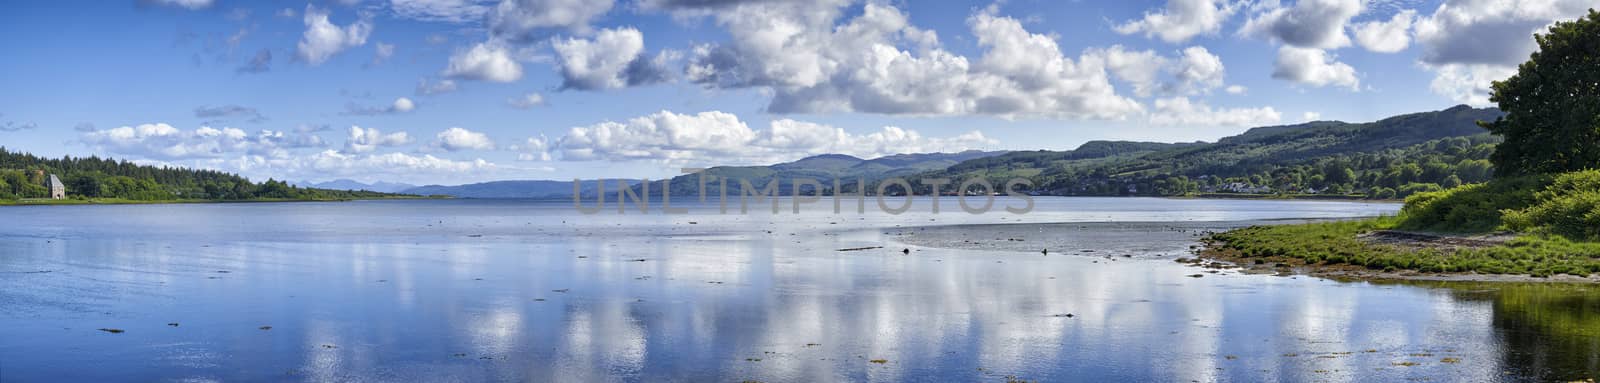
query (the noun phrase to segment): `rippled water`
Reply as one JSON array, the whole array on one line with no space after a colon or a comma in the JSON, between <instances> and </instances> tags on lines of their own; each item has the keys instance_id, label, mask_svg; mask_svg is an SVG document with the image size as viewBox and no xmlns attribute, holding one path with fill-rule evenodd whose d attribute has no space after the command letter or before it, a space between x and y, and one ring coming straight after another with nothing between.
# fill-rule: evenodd
<instances>
[{"instance_id":1,"label":"rippled water","mask_svg":"<svg viewBox=\"0 0 1600 383\"><path fill-rule=\"evenodd\" d=\"M578 213L569 202L459 200L322 203L10 207L0 213L0 381L856 381L1155 380L1475 381L1569 379L1593 376L1600 359L1600 295L1581 286L1375 284L1227 273L1192 279L1197 270L1174 262L1201 232L1280 219L1356 217L1392 213L1396 205L1339 202L1078 198L1041 198L1034 213L968 215L953 207L932 215L921 200L912 214L834 214L827 202L792 213L717 214L715 205L692 205L690 215Z\"/></svg>"}]
</instances>

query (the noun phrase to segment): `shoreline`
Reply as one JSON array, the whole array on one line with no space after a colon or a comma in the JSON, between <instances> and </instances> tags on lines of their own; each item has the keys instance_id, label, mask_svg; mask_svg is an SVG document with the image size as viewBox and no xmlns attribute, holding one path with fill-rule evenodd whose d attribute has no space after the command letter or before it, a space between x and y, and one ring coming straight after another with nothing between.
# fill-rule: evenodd
<instances>
[{"instance_id":1,"label":"shoreline","mask_svg":"<svg viewBox=\"0 0 1600 383\"><path fill-rule=\"evenodd\" d=\"M1304 201L1332 201L1366 203L1402 203L1405 199L1374 199L1349 195L1316 195L1308 194L1284 195L1250 194L1206 193L1199 195L1187 195L1156 197L1160 198L1183 199L1222 200L1254 200L1287 201L1299 200Z\"/></svg>"},{"instance_id":2,"label":"shoreline","mask_svg":"<svg viewBox=\"0 0 1600 383\"><path fill-rule=\"evenodd\" d=\"M1471 271L1461 272L1424 272L1413 270L1402 270L1388 271L1347 264L1308 264L1302 259L1280 256L1258 257L1247 257L1232 249L1222 248L1223 244L1218 240L1207 238L1201 240L1199 246L1194 252L1195 258L1183 258L1176 261L1197 267L1213 269L1236 269L1243 273L1256 274L1272 274L1278 276L1308 276L1344 282L1387 282L1399 281L1446 282L1531 283L1570 284L1600 284L1600 276L1592 275L1585 277L1562 274L1540 277L1524 274L1490 274Z\"/></svg>"}]
</instances>

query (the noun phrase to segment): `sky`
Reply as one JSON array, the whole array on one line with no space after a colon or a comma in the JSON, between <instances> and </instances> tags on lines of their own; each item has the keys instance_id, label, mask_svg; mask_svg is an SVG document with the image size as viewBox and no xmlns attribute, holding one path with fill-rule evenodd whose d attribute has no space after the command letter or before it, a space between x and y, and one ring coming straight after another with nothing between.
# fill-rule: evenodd
<instances>
[{"instance_id":1,"label":"sky","mask_svg":"<svg viewBox=\"0 0 1600 383\"><path fill-rule=\"evenodd\" d=\"M0 85L0 146L51 157L99 155L149 164L225 170L258 180L396 182L416 184L455 184L495 180L618 177L661 179L688 167L767 164L833 152L867 158L893 154L974 150L1066 150L1090 140L1211 141L1255 127L1327 120L1358 122L1458 105L1488 106L1489 82L1505 78L1535 49L1531 34L1600 7L1600 0L1169 0L1165 1L587 0L386 0L272 1L188 0L83 1L16 1L0 14Z\"/></svg>"}]
</instances>

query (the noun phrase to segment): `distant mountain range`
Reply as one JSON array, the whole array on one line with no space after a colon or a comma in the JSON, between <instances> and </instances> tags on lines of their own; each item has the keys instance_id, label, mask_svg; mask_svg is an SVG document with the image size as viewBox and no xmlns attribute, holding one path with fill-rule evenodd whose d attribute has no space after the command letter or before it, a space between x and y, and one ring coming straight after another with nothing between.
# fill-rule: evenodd
<instances>
[{"instance_id":1,"label":"distant mountain range","mask_svg":"<svg viewBox=\"0 0 1600 383\"><path fill-rule=\"evenodd\" d=\"M425 195L445 195L462 198L505 199L536 199L571 198L573 190L573 181L537 180L517 180L513 181L499 181L452 186L432 185L411 188L405 190L405 194ZM589 195L597 191L597 182L590 180L580 182L580 195ZM615 191L619 180L608 179L604 181L608 192ZM636 184L638 180L620 180L623 184L632 185Z\"/></svg>"},{"instance_id":2,"label":"distant mountain range","mask_svg":"<svg viewBox=\"0 0 1600 383\"><path fill-rule=\"evenodd\" d=\"M1006 154L1006 151L982 151L970 150L957 153L935 153L901 154L869 159L863 159L843 154L826 154L807 157L796 161L765 166L722 166L709 168L700 174L681 175L668 180L672 196L699 196L701 175L707 176L706 191L708 195L720 194L718 180L722 177L728 178L728 196L737 195L742 192L742 181L749 181L758 193L774 179L779 181L777 195L793 195L793 181L799 179L814 179L831 190L833 181L837 179L842 184L853 184L858 180L864 180L870 184L876 181L892 177L901 177L942 170L961 162ZM660 195L662 190L660 180L649 185L651 195ZM643 186L634 186L635 191L642 192ZM812 189L807 187L801 192L808 192Z\"/></svg>"},{"instance_id":3,"label":"distant mountain range","mask_svg":"<svg viewBox=\"0 0 1600 383\"><path fill-rule=\"evenodd\" d=\"M332 190L369 191L388 193L400 193L408 189L415 188L415 185L399 183L379 182L369 184L347 179L340 179L331 181L319 183L305 182L296 183L297 186Z\"/></svg>"}]
</instances>

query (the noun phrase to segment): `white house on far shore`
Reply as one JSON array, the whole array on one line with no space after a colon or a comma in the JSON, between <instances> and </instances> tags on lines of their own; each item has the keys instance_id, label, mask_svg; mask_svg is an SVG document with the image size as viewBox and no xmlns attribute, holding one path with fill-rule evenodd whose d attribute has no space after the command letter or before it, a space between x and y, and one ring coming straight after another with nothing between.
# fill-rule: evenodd
<instances>
[{"instance_id":1,"label":"white house on far shore","mask_svg":"<svg viewBox=\"0 0 1600 383\"><path fill-rule=\"evenodd\" d=\"M54 199L65 199L65 189L64 185L56 175L50 174L46 183L49 190L49 198Z\"/></svg>"}]
</instances>

